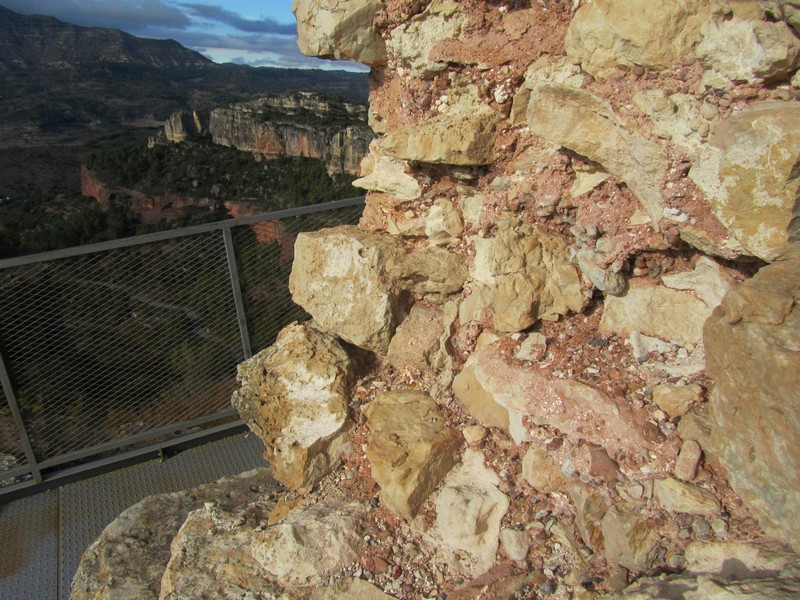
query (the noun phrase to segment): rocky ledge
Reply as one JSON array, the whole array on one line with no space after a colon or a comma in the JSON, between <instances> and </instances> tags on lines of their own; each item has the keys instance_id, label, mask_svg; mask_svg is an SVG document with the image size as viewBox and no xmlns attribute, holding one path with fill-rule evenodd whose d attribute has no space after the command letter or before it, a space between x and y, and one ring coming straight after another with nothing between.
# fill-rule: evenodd
<instances>
[{"instance_id":1,"label":"rocky ledge","mask_svg":"<svg viewBox=\"0 0 800 600\"><path fill-rule=\"evenodd\" d=\"M369 191L360 225L298 235L290 291L313 320L288 326L273 345L242 365L234 404L261 440L280 491L230 505L209 501L159 538L173 536L170 558L145 569L154 598L280 598L795 598L800 592L798 508L800 489L800 213L798 207L800 140L800 9L794 0L592 0L515 1L295 0L301 48L322 57L359 60L373 67L369 123L378 134L362 164L360 185ZM127 566L142 554L121 551L112 566L95 567L98 548L119 543L117 523L88 551L73 587L73 597L114 597Z\"/></svg>"}]
</instances>

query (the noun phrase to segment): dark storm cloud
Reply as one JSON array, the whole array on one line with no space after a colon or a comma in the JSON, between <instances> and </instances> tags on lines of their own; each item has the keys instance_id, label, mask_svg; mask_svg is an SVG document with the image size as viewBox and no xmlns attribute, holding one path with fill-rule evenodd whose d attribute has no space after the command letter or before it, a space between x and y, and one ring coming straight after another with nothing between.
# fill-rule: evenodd
<instances>
[{"instance_id":1,"label":"dark storm cloud","mask_svg":"<svg viewBox=\"0 0 800 600\"><path fill-rule=\"evenodd\" d=\"M268 33L293 36L296 32L296 24L282 24L273 19L269 18L254 20L244 18L238 14L218 6L200 3L182 3L182 5L190 10L199 17L227 25L242 32L253 33Z\"/></svg>"},{"instance_id":2,"label":"dark storm cloud","mask_svg":"<svg viewBox=\"0 0 800 600\"><path fill-rule=\"evenodd\" d=\"M182 30L190 25L190 20L182 11L159 0L0 0L1 4L11 10L24 14L37 14L54 16L63 21L79 25L123 29L135 34L142 34L154 28L165 28L173 30Z\"/></svg>"}]
</instances>

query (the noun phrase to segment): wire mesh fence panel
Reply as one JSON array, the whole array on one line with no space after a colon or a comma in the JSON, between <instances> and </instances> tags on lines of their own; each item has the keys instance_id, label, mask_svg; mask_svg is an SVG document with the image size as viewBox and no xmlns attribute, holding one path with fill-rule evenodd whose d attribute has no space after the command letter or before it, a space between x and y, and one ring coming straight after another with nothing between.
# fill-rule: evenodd
<instances>
[{"instance_id":1,"label":"wire mesh fence panel","mask_svg":"<svg viewBox=\"0 0 800 600\"><path fill-rule=\"evenodd\" d=\"M196 235L0 270L0 343L30 440L38 462L207 415L212 416L227 407L234 382L235 366L243 357L221 231ZM17 453L12 447L7 452L6 424L0 423L4 452Z\"/></svg>"},{"instance_id":2,"label":"wire mesh fence panel","mask_svg":"<svg viewBox=\"0 0 800 600\"><path fill-rule=\"evenodd\" d=\"M180 437L188 427L206 427L234 419L230 411L230 397L235 385L236 365L244 359L243 345L256 352L272 344L278 332L289 322L309 318L303 310L292 302L288 287L296 236L301 232L358 222L363 208L363 197L310 207L113 242L0 262L0 371L7 402L0 405L0 491L32 478L38 481L63 466L133 449L129 444L161 444Z\"/></svg>"},{"instance_id":3,"label":"wire mesh fence panel","mask_svg":"<svg viewBox=\"0 0 800 600\"><path fill-rule=\"evenodd\" d=\"M293 321L309 319L307 313L292 301L288 286L294 255L294 243L298 233L347 224L357 224L364 206L359 205L283 219L279 221L265 221L251 225L235 227L232 232L235 247L244 304L252 349L255 353L271 345L282 328Z\"/></svg>"}]
</instances>

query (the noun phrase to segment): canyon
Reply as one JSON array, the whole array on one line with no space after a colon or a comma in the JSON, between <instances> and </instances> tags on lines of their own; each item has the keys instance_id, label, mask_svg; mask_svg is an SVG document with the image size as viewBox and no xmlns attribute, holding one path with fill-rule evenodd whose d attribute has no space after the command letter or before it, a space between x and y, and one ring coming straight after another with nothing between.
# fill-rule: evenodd
<instances>
[{"instance_id":1,"label":"canyon","mask_svg":"<svg viewBox=\"0 0 800 600\"><path fill-rule=\"evenodd\" d=\"M272 477L283 487L232 503L221 484L200 492L146 499L113 522L86 552L73 582L71 598L344 598L787 599L800 596L800 377L800 168L800 7L795 0L562 0L538 1L294 0L300 49L309 55L359 61L371 67L369 125L375 133L355 184L368 191L361 223L297 235L289 289L312 320L288 324L272 346L240 365L232 404L264 445L269 472L242 476L255 491Z\"/></svg>"}]
</instances>

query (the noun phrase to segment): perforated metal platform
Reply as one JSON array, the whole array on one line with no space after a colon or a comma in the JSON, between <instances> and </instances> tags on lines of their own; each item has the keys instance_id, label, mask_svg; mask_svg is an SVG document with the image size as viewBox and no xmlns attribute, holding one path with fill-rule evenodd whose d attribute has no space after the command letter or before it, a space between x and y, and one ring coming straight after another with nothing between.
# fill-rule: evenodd
<instances>
[{"instance_id":1,"label":"perforated metal platform","mask_svg":"<svg viewBox=\"0 0 800 600\"><path fill-rule=\"evenodd\" d=\"M124 510L147 496L190 488L264 465L262 443L254 436L239 434L184 451L164 461L154 460L74 483L0 506L0 600L68 600L70 584L84 550L102 531L104 527Z\"/></svg>"}]
</instances>

